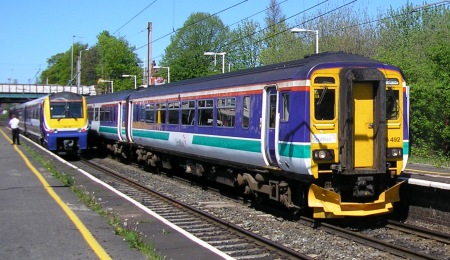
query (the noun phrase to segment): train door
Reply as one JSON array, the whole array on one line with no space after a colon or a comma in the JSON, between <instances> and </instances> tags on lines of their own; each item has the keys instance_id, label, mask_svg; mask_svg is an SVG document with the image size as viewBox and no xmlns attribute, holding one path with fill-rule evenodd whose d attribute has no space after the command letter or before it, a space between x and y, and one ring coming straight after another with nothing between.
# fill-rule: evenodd
<instances>
[{"instance_id":1,"label":"train door","mask_svg":"<svg viewBox=\"0 0 450 260\"><path fill-rule=\"evenodd\" d=\"M374 139L374 101L373 84L366 82L356 82L353 84L354 122L354 164L355 168L373 168L374 144L373 137Z\"/></svg>"},{"instance_id":2,"label":"train door","mask_svg":"<svg viewBox=\"0 0 450 260\"><path fill-rule=\"evenodd\" d=\"M277 165L275 150L276 142L276 132L277 123L276 125L277 103L277 90L276 86L267 86L263 93L262 111L261 126L261 149L265 163L268 166L272 165L273 166Z\"/></svg>"},{"instance_id":3,"label":"train door","mask_svg":"<svg viewBox=\"0 0 450 260\"><path fill-rule=\"evenodd\" d=\"M340 74L339 109L339 144L340 160L342 168L349 174L360 174L381 173L386 172L386 107L385 103L386 91L385 77L378 69L372 68L344 68Z\"/></svg>"},{"instance_id":4,"label":"train door","mask_svg":"<svg viewBox=\"0 0 450 260\"><path fill-rule=\"evenodd\" d=\"M124 119L124 115L126 115L125 108L126 110L125 106L123 106L122 102L120 102L118 103L117 112L117 134L120 141L121 141L125 140L124 131L124 125L123 121Z\"/></svg>"},{"instance_id":5,"label":"train door","mask_svg":"<svg viewBox=\"0 0 450 260\"><path fill-rule=\"evenodd\" d=\"M134 121L133 114L133 102L127 99L126 104L126 106L124 110L124 114L126 115L125 119L123 121L123 125L124 123L125 130L123 133L127 138L128 143L129 142L133 142L132 135L132 122Z\"/></svg>"}]
</instances>

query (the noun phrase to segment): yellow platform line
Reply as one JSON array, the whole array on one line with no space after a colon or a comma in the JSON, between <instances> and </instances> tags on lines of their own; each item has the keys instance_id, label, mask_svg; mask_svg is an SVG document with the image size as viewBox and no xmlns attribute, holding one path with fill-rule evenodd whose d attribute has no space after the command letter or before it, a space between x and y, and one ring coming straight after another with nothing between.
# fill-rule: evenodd
<instances>
[{"instance_id":1,"label":"yellow platform line","mask_svg":"<svg viewBox=\"0 0 450 260\"><path fill-rule=\"evenodd\" d=\"M421 170L417 170L406 168L405 171L409 171L413 172L422 173L426 174L426 173L430 174L443 175L450 175L450 172L443 172L429 171Z\"/></svg>"},{"instance_id":2,"label":"yellow platform line","mask_svg":"<svg viewBox=\"0 0 450 260\"><path fill-rule=\"evenodd\" d=\"M100 259L111 259L111 258L86 227L83 223L78 217L62 200L52 188L49 184L36 168L32 165L28 159L16 145L14 145L14 148L19 155L21 156L25 163L28 167L40 181L48 193L63 210L79 231L87 243L95 253ZM8 141L12 142L12 140L0 129L2 134Z\"/></svg>"}]
</instances>

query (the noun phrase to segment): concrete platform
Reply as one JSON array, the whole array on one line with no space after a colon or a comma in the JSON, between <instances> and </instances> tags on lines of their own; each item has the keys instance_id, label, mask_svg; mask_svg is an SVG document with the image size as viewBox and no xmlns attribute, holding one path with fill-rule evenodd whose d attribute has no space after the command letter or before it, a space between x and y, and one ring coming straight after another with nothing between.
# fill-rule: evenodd
<instances>
[{"instance_id":1,"label":"concrete platform","mask_svg":"<svg viewBox=\"0 0 450 260\"><path fill-rule=\"evenodd\" d=\"M440 168L429 165L419 164L414 164L410 163L412 164L408 164L404 172L400 177L401 180L405 180L408 184L435 188L445 190L450 190L450 169L444 167Z\"/></svg>"},{"instance_id":2,"label":"concrete platform","mask_svg":"<svg viewBox=\"0 0 450 260\"><path fill-rule=\"evenodd\" d=\"M56 166L60 172L74 176L76 183L98 198L104 208L118 216L122 224L126 224L144 234L147 242L152 243L159 255L166 259L226 259L228 256L191 236L143 207L138 203L128 198L70 164L62 161L26 140L26 138L21 138L22 146L11 145L11 136L9 128L1 127L0 132L0 233L0 259L147 259L144 255L134 249L121 236L115 235L114 228L107 224L107 220L81 203L73 192L50 174L42 165L32 158L30 151L34 150L47 161Z\"/></svg>"}]
</instances>

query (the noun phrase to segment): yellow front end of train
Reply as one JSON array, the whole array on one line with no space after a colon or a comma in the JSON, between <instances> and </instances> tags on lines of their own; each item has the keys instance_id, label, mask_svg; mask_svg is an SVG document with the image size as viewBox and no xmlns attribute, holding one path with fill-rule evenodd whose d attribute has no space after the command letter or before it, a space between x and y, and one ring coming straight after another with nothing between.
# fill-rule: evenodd
<instances>
[{"instance_id":1,"label":"yellow front end of train","mask_svg":"<svg viewBox=\"0 0 450 260\"><path fill-rule=\"evenodd\" d=\"M308 191L308 206L313 208L314 218L332 218L348 216L367 216L385 214L393 211L393 203L400 200L399 193L400 183L396 183L396 177L405 169L409 147L408 124L408 90L401 72L393 67L385 68L350 66L342 68L330 68L318 69L313 72L310 79L311 171L315 180Z\"/></svg>"},{"instance_id":2,"label":"yellow front end of train","mask_svg":"<svg viewBox=\"0 0 450 260\"><path fill-rule=\"evenodd\" d=\"M42 127L44 135L42 139L43 144L51 151L71 153L79 152L83 150L87 149L87 134L88 126L86 100L82 95L68 92L62 92L58 93L54 93L45 98L42 105L43 111L43 119Z\"/></svg>"}]
</instances>

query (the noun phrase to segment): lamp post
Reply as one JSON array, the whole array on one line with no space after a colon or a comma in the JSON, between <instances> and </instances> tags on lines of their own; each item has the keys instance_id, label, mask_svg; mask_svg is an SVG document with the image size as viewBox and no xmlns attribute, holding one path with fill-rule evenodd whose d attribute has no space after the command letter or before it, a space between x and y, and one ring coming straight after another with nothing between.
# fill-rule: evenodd
<instances>
[{"instance_id":1,"label":"lamp post","mask_svg":"<svg viewBox=\"0 0 450 260\"><path fill-rule=\"evenodd\" d=\"M125 74L121 76L124 77L134 77L134 89L136 89L136 75L128 75Z\"/></svg>"},{"instance_id":2,"label":"lamp post","mask_svg":"<svg viewBox=\"0 0 450 260\"><path fill-rule=\"evenodd\" d=\"M107 83L111 83L111 92L109 93L113 93L114 89L113 91L113 81L111 80L107 80L99 79L99 81L97 82L103 83L103 82Z\"/></svg>"},{"instance_id":3,"label":"lamp post","mask_svg":"<svg viewBox=\"0 0 450 260\"><path fill-rule=\"evenodd\" d=\"M222 73L226 72L225 71L225 56L226 52L214 53L216 52L204 52L204 55L211 56L213 55L214 57L214 64L216 67L216 55L222 55Z\"/></svg>"},{"instance_id":4,"label":"lamp post","mask_svg":"<svg viewBox=\"0 0 450 260\"><path fill-rule=\"evenodd\" d=\"M168 79L168 83L170 83L170 67L163 67L157 66L153 66L154 69L167 69Z\"/></svg>"},{"instance_id":5,"label":"lamp post","mask_svg":"<svg viewBox=\"0 0 450 260\"><path fill-rule=\"evenodd\" d=\"M89 50L89 48L87 48L83 50L80 50L79 55L77 66L77 94L79 93L79 89L81 84L81 66L82 56L82 52L85 51Z\"/></svg>"},{"instance_id":6,"label":"lamp post","mask_svg":"<svg viewBox=\"0 0 450 260\"><path fill-rule=\"evenodd\" d=\"M311 30L300 28L292 28L291 31L292 33L309 32L314 32L315 34L315 52L316 54L319 53L319 31L317 30Z\"/></svg>"},{"instance_id":7,"label":"lamp post","mask_svg":"<svg viewBox=\"0 0 450 260\"><path fill-rule=\"evenodd\" d=\"M73 78L74 78L73 75L73 65L74 49L74 39L75 37L79 38L83 38L82 37L74 35L72 36L72 40L71 57L71 75L69 83L71 87L72 86Z\"/></svg>"}]
</instances>

